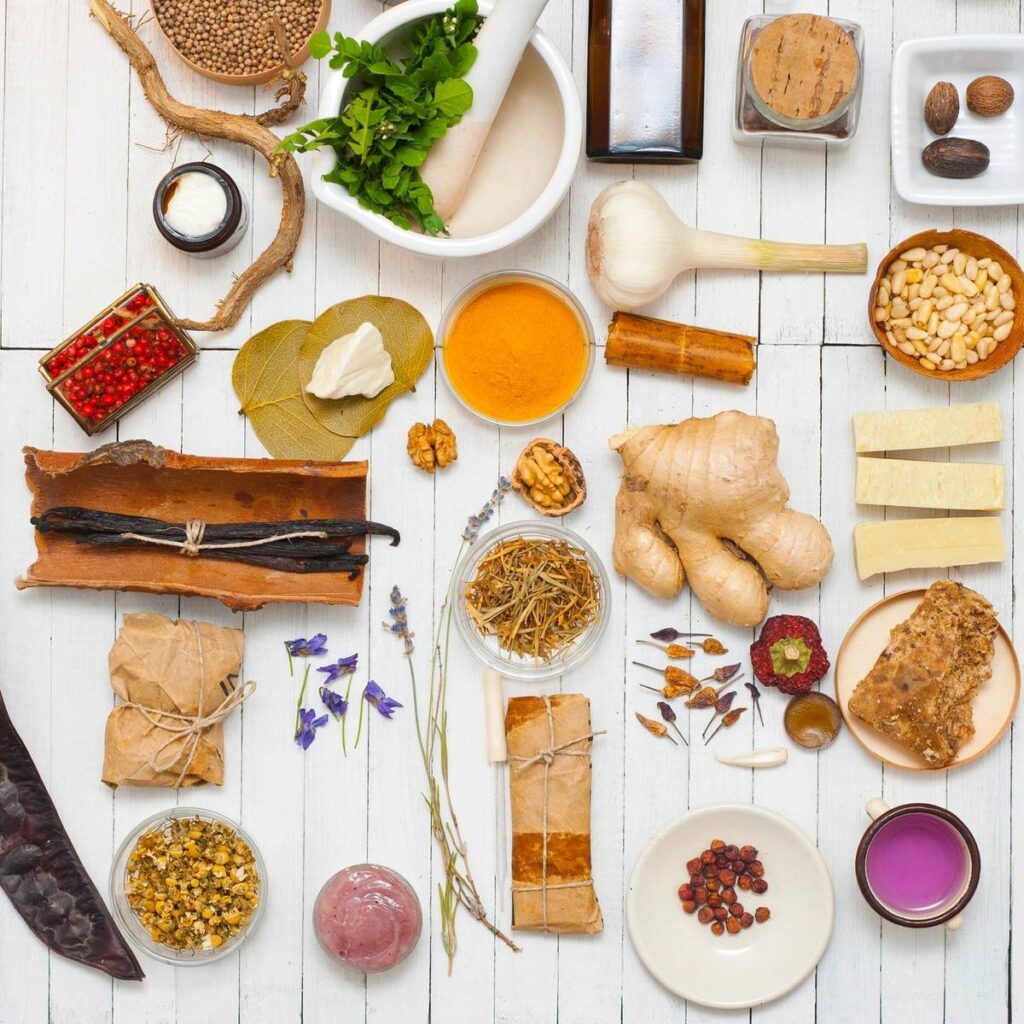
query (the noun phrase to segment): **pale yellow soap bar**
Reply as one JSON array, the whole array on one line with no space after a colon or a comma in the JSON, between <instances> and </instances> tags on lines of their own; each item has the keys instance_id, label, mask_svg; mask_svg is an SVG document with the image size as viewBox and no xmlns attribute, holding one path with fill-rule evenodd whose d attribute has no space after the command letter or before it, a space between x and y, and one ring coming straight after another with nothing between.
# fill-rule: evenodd
<instances>
[{"instance_id":1,"label":"pale yellow soap bar","mask_svg":"<svg viewBox=\"0 0 1024 1024\"><path fill-rule=\"evenodd\" d=\"M893 411L856 413L853 418L855 443L857 453L912 450L996 442L1002 439L1001 407L997 402Z\"/></svg>"},{"instance_id":2,"label":"pale yellow soap bar","mask_svg":"<svg viewBox=\"0 0 1024 1024\"><path fill-rule=\"evenodd\" d=\"M963 517L952 518L904 520L859 524L854 531L855 553L858 575L863 580L879 573L918 568L941 568L1004 561L1005 553L1000 517Z\"/></svg>"},{"instance_id":3,"label":"pale yellow soap bar","mask_svg":"<svg viewBox=\"0 0 1024 1024\"><path fill-rule=\"evenodd\" d=\"M998 464L944 463L910 460L857 457L856 500L858 504L961 510L997 511L1004 508L1004 467Z\"/></svg>"}]
</instances>

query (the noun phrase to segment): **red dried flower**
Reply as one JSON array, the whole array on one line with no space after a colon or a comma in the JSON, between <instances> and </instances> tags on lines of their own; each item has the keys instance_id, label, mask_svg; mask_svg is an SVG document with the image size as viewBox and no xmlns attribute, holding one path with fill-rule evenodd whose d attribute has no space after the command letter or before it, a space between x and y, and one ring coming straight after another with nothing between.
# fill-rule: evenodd
<instances>
[{"instance_id":1,"label":"red dried flower","mask_svg":"<svg viewBox=\"0 0 1024 1024\"><path fill-rule=\"evenodd\" d=\"M813 621L803 616L777 615L766 620L757 641L751 645L750 654L754 674L763 685L777 688L784 693L794 695L809 691L829 670L830 664L817 627Z\"/></svg>"}]
</instances>

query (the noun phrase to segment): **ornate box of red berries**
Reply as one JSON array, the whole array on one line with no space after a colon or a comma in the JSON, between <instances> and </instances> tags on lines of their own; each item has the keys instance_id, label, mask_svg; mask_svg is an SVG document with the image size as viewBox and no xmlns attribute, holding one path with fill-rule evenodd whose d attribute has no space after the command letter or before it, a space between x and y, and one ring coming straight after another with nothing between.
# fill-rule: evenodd
<instances>
[{"instance_id":1,"label":"ornate box of red berries","mask_svg":"<svg viewBox=\"0 0 1024 1024\"><path fill-rule=\"evenodd\" d=\"M50 392L71 414L86 433L92 435L106 428L195 361L199 349L188 335L174 325L174 318L154 288L144 283L132 288L87 324L40 359L39 368Z\"/></svg>"}]
</instances>

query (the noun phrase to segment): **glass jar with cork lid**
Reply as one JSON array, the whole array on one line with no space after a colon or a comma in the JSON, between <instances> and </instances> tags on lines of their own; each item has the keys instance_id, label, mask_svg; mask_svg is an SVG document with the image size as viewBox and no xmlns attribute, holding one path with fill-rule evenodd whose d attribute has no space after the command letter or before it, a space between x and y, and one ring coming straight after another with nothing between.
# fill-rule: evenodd
<instances>
[{"instance_id":1,"label":"glass jar with cork lid","mask_svg":"<svg viewBox=\"0 0 1024 1024\"><path fill-rule=\"evenodd\" d=\"M741 33L737 77L734 135L741 142L755 142L765 139L794 146L824 141L841 146L848 143L857 129L863 81L863 34L859 24L814 14L796 13L779 15L761 15L748 18Z\"/></svg>"}]
</instances>

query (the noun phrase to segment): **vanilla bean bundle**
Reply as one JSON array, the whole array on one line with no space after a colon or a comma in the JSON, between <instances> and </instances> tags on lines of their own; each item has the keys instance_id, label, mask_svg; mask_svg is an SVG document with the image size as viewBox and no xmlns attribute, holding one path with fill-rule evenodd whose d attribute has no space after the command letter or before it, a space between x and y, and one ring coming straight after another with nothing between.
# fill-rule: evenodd
<instances>
[{"instance_id":1,"label":"vanilla bean bundle","mask_svg":"<svg viewBox=\"0 0 1024 1024\"><path fill-rule=\"evenodd\" d=\"M351 578L357 577L368 560L367 554L351 554L352 540L359 536L378 535L391 537L392 547L401 541L398 531L388 526L364 520L333 519L297 520L244 523L205 523L197 519L180 524L142 516L132 516L78 507L56 507L30 520L41 533L60 532L73 534L77 543L99 546L163 546L189 557L206 557L243 562L291 573L348 572Z\"/></svg>"}]
</instances>

